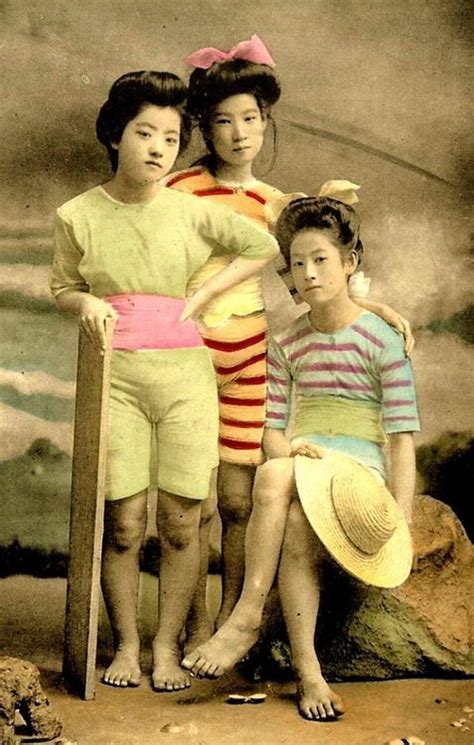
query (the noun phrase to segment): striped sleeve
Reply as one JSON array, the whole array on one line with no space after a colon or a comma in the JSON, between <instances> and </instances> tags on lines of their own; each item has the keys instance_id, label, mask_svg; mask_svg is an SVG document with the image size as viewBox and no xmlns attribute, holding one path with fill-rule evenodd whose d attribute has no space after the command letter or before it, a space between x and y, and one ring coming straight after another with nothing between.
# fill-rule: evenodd
<instances>
[{"instance_id":1,"label":"striped sleeve","mask_svg":"<svg viewBox=\"0 0 474 745\"><path fill-rule=\"evenodd\" d=\"M402 338L397 335L393 343L387 344L382 354L380 374L382 393L382 414L383 426L387 435L401 432L414 432L420 430L420 424L411 362L404 355Z\"/></svg>"},{"instance_id":2,"label":"striped sleeve","mask_svg":"<svg viewBox=\"0 0 474 745\"><path fill-rule=\"evenodd\" d=\"M269 345L267 361L267 392L266 421L265 426L274 429L287 429L290 415L292 380L289 364L281 348L276 341L272 339Z\"/></svg>"}]
</instances>

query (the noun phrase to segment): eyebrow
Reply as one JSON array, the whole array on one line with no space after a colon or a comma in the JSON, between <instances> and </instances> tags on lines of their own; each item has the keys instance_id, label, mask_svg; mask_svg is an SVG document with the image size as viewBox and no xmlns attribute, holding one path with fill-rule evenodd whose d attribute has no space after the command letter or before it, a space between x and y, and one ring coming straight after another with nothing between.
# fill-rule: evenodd
<instances>
[{"instance_id":1,"label":"eyebrow","mask_svg":"<svg viewBox=\"0 0 474 745\"><path fill-rule=\"evenodd\" d=\"M222 110L219 110L215 111L214 116L221 116L225 115L229 116L233 115L231 114L233 113ZM241 112L242 114L255 113L258 111L258 107L253 107Z\"/></svg>"},{"instance_id":2,"label":"eyebrow","mask_svg":"<svg viewBox=\"0 0 474 745\"><path fill-rule=\"evenodd\" d=\"M136 126L145 126L155 131L157 131L158 128L152 124L146 121L142 121L140 122L136 122ZM179 135L178 131L174 129L170 129L165 131L165 134L174 134Z\"/></svg>"}]
</instances>

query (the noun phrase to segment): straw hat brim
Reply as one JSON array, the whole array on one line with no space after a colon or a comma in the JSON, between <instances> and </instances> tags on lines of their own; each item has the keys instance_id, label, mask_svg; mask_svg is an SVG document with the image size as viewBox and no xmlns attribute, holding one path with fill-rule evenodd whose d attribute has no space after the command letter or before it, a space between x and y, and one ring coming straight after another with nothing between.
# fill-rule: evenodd
<instances>
[{"instance_id":1,"label":"straw hat brim","mask_svg":"<svg viewBox=\"0 0 474 745\"><path fill-rule=\"evenodd\" d=\"M353 459L337 453L326 453L322 459L314 459L303 456L295 456L295 478L300 501L307 518L315 533L332 556L348 573L367 584L385 588L394 588L402 584L410 574L413 558L412 542L408 525L400 510L400 518L393 534L379 551L373 554L367 554L352 543L346 534L337 516L331 494L332 488L337 488L337 484L333 482L334 476L340 477L346 475L351 481L351 488L360 489L362 494L369 489L387 489L370 471Z\"/></svg>"}]
</instances>

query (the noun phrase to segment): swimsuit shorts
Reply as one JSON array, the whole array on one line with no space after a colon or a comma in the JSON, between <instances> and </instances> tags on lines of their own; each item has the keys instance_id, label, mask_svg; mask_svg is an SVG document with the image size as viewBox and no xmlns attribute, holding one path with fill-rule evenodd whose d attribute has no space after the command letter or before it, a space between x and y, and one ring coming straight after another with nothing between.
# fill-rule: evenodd
<instances>
[{"instance_id":1,"label":"swimsuit shorts","mask_svg":"<svg viewBox=\"0 0 474 745\"><path fill-rule=\"evenodd\" d=\"M219 327L209 328L200 324L199 328L206 346L210 349L217 379L219 403L219 455L221 460L239 465L256 466L264 462L262 447L263 432L265 425L267 333L267 321L264 312L259 312L250 316L230 318L226 323Z\"/></svg>"},{"instance_id":2,"label":"swimsuit shorts","mask_svg":"<svg viewBox=\"0 0 474 745\"><path fill-rule=\"evenodd\" d=\"M113 351L107 455L106 499L113 500L130 496L148 488L152 479L162 491L197 500L206 499L209 495L212 471L218 464L218 408L215 374L208 349L204 347L191 348L129 351ZM156 447L157 474L150 474L152 444Z\"/></svg>"}]
</instances>

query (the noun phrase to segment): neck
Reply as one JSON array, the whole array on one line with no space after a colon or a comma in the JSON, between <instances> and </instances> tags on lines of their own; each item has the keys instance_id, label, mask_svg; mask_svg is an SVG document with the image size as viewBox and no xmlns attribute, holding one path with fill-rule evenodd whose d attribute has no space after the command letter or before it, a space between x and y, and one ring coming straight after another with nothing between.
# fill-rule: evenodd
<instances>
[{"instance_id":1,"label":"neck","mask_svg":"<svg viewBox=\"0 0 474 745\"><path fill-rule=\"evenodd\" d=\"M156 194L160 188L159 181L139 183L130 179L119 170L110 181L103 185L108 194L119 201L126 203L137 203L150 201Z\"/></svg>"},{"instance_id":2,"label":"neck","mask_svg":"<svg viewBox=\"0 0 474 745\"><path fill-rule=\"evenodd\" d=\"M330 302L317 304L311 306L311 310L309 315L310 321L314 329L323 333L329 333L337 331L351 324L357 318L361 311L361 307L351 300L345 290L339 297L333 298Z\"/></svg>"},{"instance_id":3,"label":"neck","mask_svg":"<svg viewBox=\"0 0 474 745\"><path fill-rule=\"evenodd\" d=\"M216 178L219 180L237 183L244 183L253 179L252 168L252 163L247 163L240 165L234 165L220 162L216 171Z\"/></svg>"}]
</instances>

